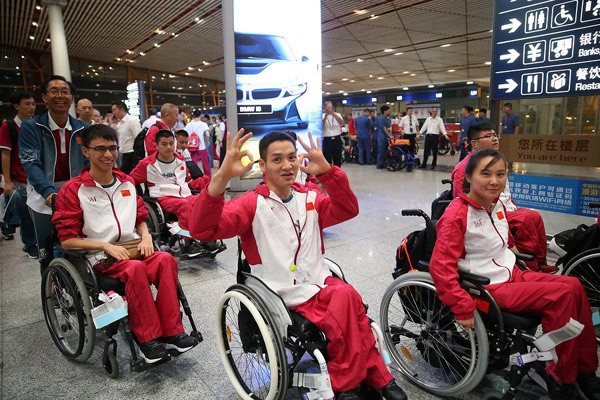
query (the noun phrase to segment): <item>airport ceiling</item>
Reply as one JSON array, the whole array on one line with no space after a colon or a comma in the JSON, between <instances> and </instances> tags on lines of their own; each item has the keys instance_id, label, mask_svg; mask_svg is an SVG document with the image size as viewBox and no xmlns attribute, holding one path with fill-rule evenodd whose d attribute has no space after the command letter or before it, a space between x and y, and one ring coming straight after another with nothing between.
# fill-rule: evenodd
<instances>
[{"instance_id":1,"label":"airport ceiling","mask_svg":"<svg viewBox=\"0 0 600 400\"><path fill-rule=\"evenodd\" d=\"M489 79L490 70L493 0L322 0L323 91L333 93L466 81L484 81ZM103 62L112 62L161 71L224 81L221 0L67 0L63 11L68 49L71 56ZM13 68L19 64L19 49L50 51L47 10L39 0L2 0L0 7L0 47L14 49L0 59L0 68Z\"/></svg>"}]
</instances>

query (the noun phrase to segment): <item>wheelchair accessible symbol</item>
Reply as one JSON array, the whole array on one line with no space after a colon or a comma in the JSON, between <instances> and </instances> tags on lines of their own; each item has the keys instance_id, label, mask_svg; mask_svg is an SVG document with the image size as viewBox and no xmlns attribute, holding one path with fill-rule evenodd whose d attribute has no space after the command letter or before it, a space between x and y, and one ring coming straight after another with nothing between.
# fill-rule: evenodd
<instances>
[{"instance_id":1,"label":"wheelchair accessible symbol","mask_svg":"<svg viewBox=\"0 0 600 400\"><path fill-rule=\"evenodd\" d=\"M555 5L552 8L552 13L551 28L558 28L567 26L575 24L576 20L577 13L578 7L578 1L576 0L571 1Z\"/></svg>"}]
</instances>

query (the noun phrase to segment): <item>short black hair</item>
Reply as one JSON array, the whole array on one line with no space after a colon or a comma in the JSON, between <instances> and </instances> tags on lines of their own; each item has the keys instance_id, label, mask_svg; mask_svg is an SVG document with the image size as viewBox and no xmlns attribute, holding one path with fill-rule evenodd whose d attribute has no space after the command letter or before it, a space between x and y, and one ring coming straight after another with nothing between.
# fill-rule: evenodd
<instances>
[{"instance_id":1,"label":"short black hair","mask_svg":"<svg viewBox=\"0 0 600 400\"><path fill-rule=\"evenodd\" d=\"M176 136L178 136L189 137L189 133L184 129L181 129L176 131Z\"/></svg>"},{"instance_id":2,"label":"short black hair","mask_svg":"<svg viewBox=\"0 0 600 400\"><path fill-rule=\"evenodd\" d=\"M389 110L390 107L386 105L382 105L380 109L382 114L386 112L385 111Z\"/></svg>"},{"instance_id":3,"label":"short black hair","mask_svg":"<svg viewBox=\"0 0 600 400\"><path fill-rule=\"evenodd\" d=\"M29 99L33 98L32 94L28 92L24 91L14 91L9 97L9 99L12 105L19 105L22 100L25 99Z\"/></svg>"},{"instance_id":4,"label":"short black hair","mask_svg":"<svg viewBox=\"0 0 600 400\"><path fill-rule=\"evenodd\" d=\"M210 119L212 118L208 115L210 114L206 114L205 113L204 118L206 118L207 120ZM212 117L215 118L217 117Z\"/></svg>"},{"instance_id":5,"label":"short black hair","mask_svg":"<svg viewBox=\"0 0 600 400\"><path fill-rule=\"evenodd\" d=\"M508 102L503 104L504 107L508 107L508 108L512 109L513 105L512 107L512 103Z\"/></svg>"},{"instance_id":6,"label":"short black hair","mask_svg":"<svg viewBox=\"0 0 600 400\"><path fill-rule=\"evenodd\" d=\"M121 101L115 101L117 102L113 102L112 105L115 105L120 109L126 112L126 113L128 112L128 108L125 102Z\"/></svg>"},{"instance_id":7,"label":"short black hair","mask_svg":"<svg viewBox=\"0 0 600 400\"><path fill-rule=\"evenodd\" d=\"M481 122L479 123L473 124L469 129L467 133L468 137L468 141L470 142L478 137L482 131L494 130L495 129L494 125L488 122Z\"/></svg>"},{"instance_id":8,"label":"short black hair","mask_svg":"<svg viewBox=\"0 0 600 400\"><path fill-rule=\"evenodd\" d=\"M482 107L483 108L480 108L479 112L486 113L487 115L487 109Z\"/></svg>"},{"instance_id":9,"label":"short black hair","mask_svg":"<svg viewBox=\"0 0 600 400\"><path fill-rule=\"evenodd\" d=\"M148 111L148 115L150 116L154 116L157 114L158 110L155 108L150 108Z\"/></svg>"},{"instance_id":10,"label":"short black hair","mask_svg":"<svg viewBox=\"0 0 600 400\"><path fill-rule=\"evenodd\" d=\"M46 94L48 90L49 83L54 80L60 80L66 83L69 87L70 91L72 95L75 93L76 89L72 82L69 81L64 77L60 75L53 75L43 82L41 88L41 93Z\"/></svg>"},{"instance_id":11,"label":"short black hair","mask_svg":"<svg viewBox=\"0 0 600 400\"><path fill-rule=\"evenodd\" d=\"M158 131L155 137L155 142L158 144L161 138L173 138L173 134L170 130L162 129Z\"/></svg>"},{"instance_id":12,"label":"short black hair","mask_svg":"<svg viewBox=\"0 0 600 400\"><path fill-rule=\"evenodd\" d=\"M297 140L297 136L295 132L291 130L284 130L286 131L282 131L286 133L296 141Z\"/></svg>"},{"instance_id":13,"label":"short black hair","mask_svg":"<svg viewBox=\"0 0 600 400\"><path fill-rule=\"evenodd\" d=\"M193 118L198 118L202 116L202 114L201 110L197 109L195 110L194 110L192 114Z\"/></svg>"},{"instance_id":14,"label":"short black hair","mask_svg":"<svg viewBox=\"0 0 600 400\"><path fill-rule=\"evenodd\" d=\"M369 112L370 114L370 109L366 108L365 108L363 112Z\"/></svg>"},{"instance_id":15,"label":"short black hair","mask_svg":"<svg viewBox=\"0 0 600 400\"><path fill-rule=\"evenodd\" d=\"M465 168L465 178L463 182L463 188L466 193L468 193L470 189L470 185L466 177L471 177L480 160L486 157L492 157L492 159L485 168L489 167L498 161L503 161L506 168L507 162L504 156L498 150L492 149L487 149L478 151L471 155L467 164Z\"/></svg>"},{"instance_id":16,"label":"short black hair","mask_svg":"<svg viewBox=\"0 0 600 400\"><path fill-rule=\"evenodd\" d=\"M473 111L473 107L469 106L470 105L467 105L463 106L463 109L465 109L470 113L474 112Z\"/></svg>"},{"instance_id":17,"label":"short black hair","mask_svg":"<svg viewBox=\"0 0 600 400\"><path fill-rule=\"evenodd\" d=\"M409 111L407 110L411 110L414 108L410 106L407 106L406 110Z\"/></svg>"},{"instance_id":18,"label":"short black hair","mask_svg":"<svg viewBox=\"0 0 600 400\"><path fill-rule=\"evenodd\" d=\"M266 161L268 147L274 142L279 141L288 141L293 144L295 149L296 144L295 140L287 133L283 131L274 131L267 134L260 140L259 145L259 150L260 158L264 161Z\"/></svg>"},{"instance_id":19,"label":"short black hair","mask_svg":"<svg viewBox=\"0 0 600 400\"><path fill-rule=\"evenodd\" d=\"M87 127L83 130L81 134L82 140L82 146L88 147L93 140L98 139L103 139L109 141L113 141L118 144L118 135L114 129L107 125L101 124L95 124Z\"/></svg>"}]
</instances>

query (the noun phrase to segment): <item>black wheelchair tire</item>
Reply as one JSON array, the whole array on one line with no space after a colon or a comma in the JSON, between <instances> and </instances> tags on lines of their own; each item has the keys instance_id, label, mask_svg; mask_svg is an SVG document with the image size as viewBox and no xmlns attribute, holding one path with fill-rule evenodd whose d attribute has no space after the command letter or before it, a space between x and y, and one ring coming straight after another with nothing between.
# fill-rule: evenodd
<instances>
[{"instance_id":1,"label":"black wheelchair tire","mask_svg":"<svg viewBox=\"0 0 600 400\"><path fill-rule=\"evenodd\" d=\"M103 364L103 366L109 377L114 379L118 377L119 373L119 369L118 362L115 355L111 352L108 352L106 358L106 359Z\"/></svg>"}]
</instances>

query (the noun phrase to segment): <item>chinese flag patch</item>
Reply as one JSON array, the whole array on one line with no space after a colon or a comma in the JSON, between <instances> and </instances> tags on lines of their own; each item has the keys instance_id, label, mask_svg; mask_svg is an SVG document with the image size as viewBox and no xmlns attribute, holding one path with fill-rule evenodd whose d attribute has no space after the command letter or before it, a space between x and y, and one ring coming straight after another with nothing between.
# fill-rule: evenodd
<instances>
[{"instance_id":1,"label":"chinese flag patch","mask_svg":"<svg viewBox=\"0 0 600 400\"><path fill-rule=\"evenodd\" d=\"M315 210L314 203L310 202L308 204L307 202L306 209L308 211Z\"/></svg>"},{"instance_id":2,"label":"chinese flag patch","mask_svg":"<svg viewBox=\"0 0 600 400\"><path fill-rule=\"evenodd\" d=\"M131 193L129 189L124 189L126 190L121 190L121 193L123 197L127 197L131 196Z\"/></svg>"},{"instance_id":3,"label":"chinese flag patch","mask_svg":"<svg viewBox=\"0 0 600 400\"><path fill-rule=\"evenodd\" d=\"M82 144L82 139L81 137L77 137L76 139L76 143L78 144Z\"/></svg>"},{"instance_id":4,"label":"chinese flag patch","mask_svg":"<svg viewBox=\"0 0 600 400\"><path fill-rule=\"evenodd\" d=\"M185 170L185 166L184 168L183 164L180 168L181 170Z\"/></svg>"},{"instance_id":5,"label":"chinese flag patch","mask_svg":"<svg viewBox=\"0 0 600 400\"><path fill-rule=\"evenodd\" d=\"M502 220L504 219L504 215L502 211L498 211L496 215L497 215L498 220Z\"/></svg>"}]
</instances>

